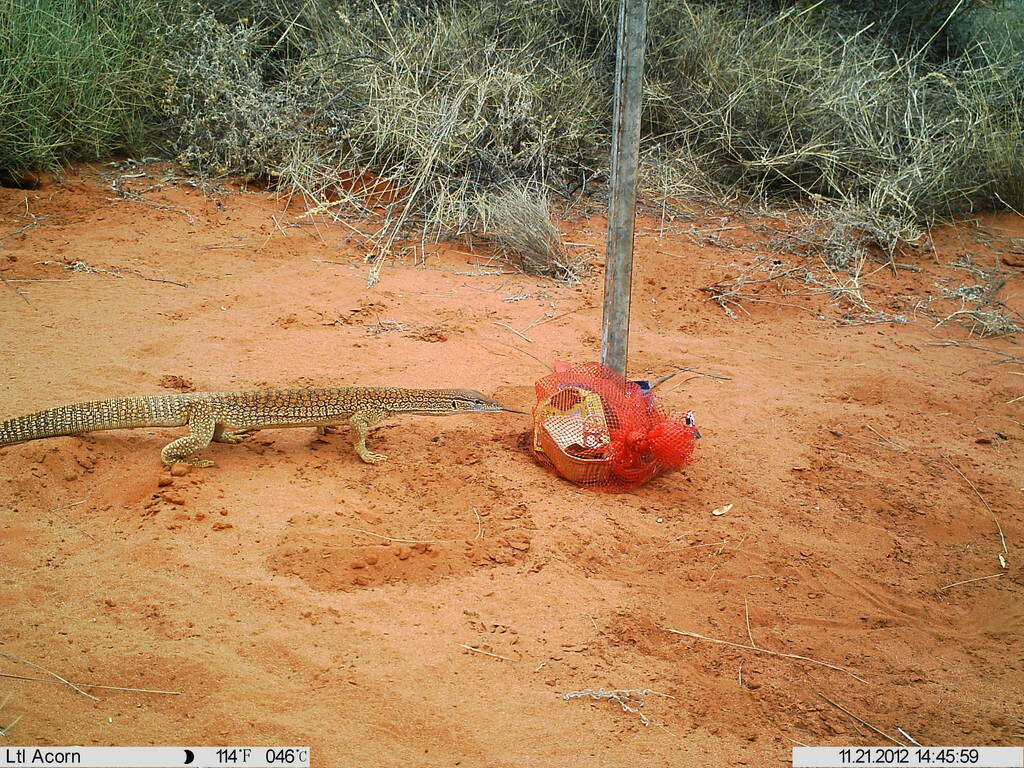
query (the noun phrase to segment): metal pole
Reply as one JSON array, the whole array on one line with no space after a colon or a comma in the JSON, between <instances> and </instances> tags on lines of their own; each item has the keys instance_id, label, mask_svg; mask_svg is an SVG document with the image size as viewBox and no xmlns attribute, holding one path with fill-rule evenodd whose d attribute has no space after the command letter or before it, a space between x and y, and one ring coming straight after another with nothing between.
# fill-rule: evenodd
<instances>
[{"instance_id":1,"label":"metal pole","mask_svg":"<svg viewBox=\"0 0 1024 768\"><path fill-rule=\"evenodd\" d=\"M636 197L636 187L639 152L647 8L647 0L619 0L614 119L612 139L612 160L606 257L602 336L602 363L625 376L626 372Z\"/></svg>"}]
</instances>

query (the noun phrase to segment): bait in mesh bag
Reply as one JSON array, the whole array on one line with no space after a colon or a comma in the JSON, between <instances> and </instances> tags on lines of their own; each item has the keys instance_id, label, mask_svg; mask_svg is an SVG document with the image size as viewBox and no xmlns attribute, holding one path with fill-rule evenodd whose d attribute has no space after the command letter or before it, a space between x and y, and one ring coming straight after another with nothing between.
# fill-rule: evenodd
<instances>
[{"instance_id":1,"label":"bait in mesh bag","mask_svg":"<svg viewBox=\"0 0 1024 768\"><path fill-rule=\"evenodd\" d=\"M692 462L699 434L691 411L681 420L675 419L659 405L646 386L626 379L605 366L595 363L574 365L558 362L554 373L536 382L537 405L534 410L533 448L538 459L550 465L559 475L579 484L604 490L624 490Z\"/></svg>"}]
</instances>

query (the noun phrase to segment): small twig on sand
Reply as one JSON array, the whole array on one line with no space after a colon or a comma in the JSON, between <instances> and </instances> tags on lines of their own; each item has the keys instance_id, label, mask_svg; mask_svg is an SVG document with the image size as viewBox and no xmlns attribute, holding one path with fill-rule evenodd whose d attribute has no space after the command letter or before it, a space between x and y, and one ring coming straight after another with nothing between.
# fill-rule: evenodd
<instances>
[{"instance_id":1,"label":"small twig on sand","mask_svg":"<svg viewBox=\"0 0 1024 768\"><path fill-rule=\"evenodd\" d=\"M694 373L694 374L716 380L728 381L732 381L732 377L706 373L693 368L674 366L679 373L687 372Z\"/></svg>"},{"instance_id":2,"label":"small twig on sand","mask_svg":"<svg viewBox=\"0 0 1024 768\"><path fill-rule=\"evenodd\" d=\"M682 372L677 370L658 377L650 382L650 388L653 389L666 382Z\"/></svg>"},{"instance_id":3,"label":"small twig on sand","mask_svg":"<svg viewBox=\"0 0 1024 768\"><path fill-rule=\"evenodd\" d=\"M810 366L837 367L864 367L866 363L847 363L838 359L831 361L806 361L794 360L761 353L748 349L724 348L730 351L746 355L750 355L793 365Z\"/></svg>"},{"instance_id":4,"label":"small twig on sand","mask_svg":"<svg viewBox=\"0 0 1024 768\"><path fill-rule=\"evenodd\" d=\"M947 585L940 588L939 591L943 591L957 586L980 581L996 578L1004 575L1004 572L994 574L960 581L958 581Z\"/></svg>"},{"instance_id":5,"label":"small twig on sand","mask_svg":"<svg viewBox=\"0 0 1024 768\"><path fill-rule=\"evenodd\" d=\"M864 731L862 731L859 725L857 720L853 717L849 715L851 723L857 732L860 737L864 738Z\"/></svg>"},{"instance_id":6,"label":"small twig on sand","mask_svg":"<svg viewBox=\"0 0 1024 768\"><path fill-rule=\"evenodd\" d=\"M833 706L856 720L869 729L893 743L902 747L906 745L888 735L882 731L829 698L818 692L817 695Z\"/></svg>"},{"instance_id":7,"label":"small twig on sand","mask_svg":"<svg viewBox=\"0 0 1024 768\"><path fill-rule=\"evenodd\" d=\"M20 291L10 283L12 282L2 275L0 275L0 281L16 295L20 297L27 305L34 308L33 306L25 294Z\"/></svg>"},{"instance_id":8,"label":"small twig on sand","mask_svg":"<svg viewBox=\"0 0 1024 768\"><path fill-rule=\"evenodd\" d=\"M465 538L458 538L419 540L392 537L380 534L364 529L347 527L342 529L360 533L396 543L424 544L465 541ZM478 510L475 507L470 509L476 517L477 523L477 533L474 539L482 539L484 527L482 518Z\"/></svg>"},{"instance_id":9,"label":"small twig on sand","mask_svg":"<svg viewBox=\"0 0 1024 768\"><path fill-rule=\"evenodd\" d=\"M235 248L252 247L259 244L252 242L239 242L241 243L226 244L210 245L200 246L200 250L227 249Z\"/></svg>"},{"instance_id":10,"label":"small twig on sand","mask_svg":"<svg viewBox=\"0 0 1024 768\"><path fill-rule=\"evenodd\" d=\"M92 688L108 690L169 695L184 695L180 691L168 691L152 689L125 687L93 684L77 683L78 688ZM65 684L59 681L7 673L0 673L0 678L4 678L60 685Z\"/></svg>"},{"instance_id":11,"label":"small twig on sand","mask_svg":"<svg viewBox=\"0 0 1024 768\"><path fill-rule=\"evenodd\" d=\"M894 441L884 436L869 424L865 424L866 428L872 432L884 442L888 444L897 450L906 451L907 449Z\"/></svg>"},{"instance_id":12,"label":"small twig on sand","mask_svg":"<svg viewBox=\"0 0 1024 768\"><path fill-rule=\"evenodd\" d=\"M42 216L38 217L33 221L13 231L3 235L0 235L0 241L24 232L38 225L50 217L47 214Z\"/></svg>"},{"instance_id":13,"label":"small twig on sand","mask_svg":"<svg viewBox=\"0 0 1024 768\"><path fill-rule=\"evenodd\" d=\"M186 209L163 204L154 202L137 197L132 198L124 197L106 198L109 202L122 202L126 200L151 207L160 210L172 211L182 214L191 226L196 223L195 217Z\"/></svg>"},{"instance_id":14,"label":"small twig on sand","mask_svg":"<svg viewBox=\"0 0 1024 768\"><path fill-rule=\"evenodd\" d=\"M21 718L20 714L19 716L5 726L0 726L0 737L6 737L9 732L17 723ZM0 710L4 709L10 698L10 694L0 702Z\"/></svg>"},{"instance_id":15,"label":"small twig on sand","mask_svg":"<svg viewBox=\"0 0 1024 768\"><path fill-rule=\"evenodd\" d=\"M728 543L730 539L724 539L719 541L708 543L699 542L701 543L688 544L679 548L671 548L671 550L667 544L661 549L669 549L669 551L683 551L691 549L724 545ZM671 544L682 537L678 537L668 543Z\"/></svg>"},{"instance_id":16,"label":"small twig on sand","mask_svg":"<svg viewBox=\"0 0 1024 768\"><path fill-rule=\"evenodd\" d=\"M78 531L89 538L94 542L99 543L97 539L66 517L60 513L66 510L80 505L86 503L84 499L64 506L49 510L46 515L52 514L59 517L71 527Z\"/></svg>"},{"instance_id":17,"label":"small twig on sand","mask_svg":"<svg viewBox=\"0 0 1024 768\"><path fill-rule=\"evenodd\" d=\"M336 261L337 260L316 259L312 259L313 262L321 263L325 263L346 266L353 267L356 266L348 262Z\"/></svg>"},{"instance_id":18,"label":"small twig on sand","mask_svg":"<svg viewBox=\"0 0 1024 768\"><path fill-rule=\"evenodd\" d=\"M571 691L563 694L562 698L567 701L572 699L588 697L597 700L606 699L615 701L619 704L623 711L638 715L644 726L655 725L662 725L651 720L639 709L644 703L636 700L648 695L655 695L670 698L676 698L668 694L659 693L648 689L622 689L610 690L600 689L596 691L590 690Z\"/></svg>"},{"instance_id":19,"label":"small twig on sand","mask_svg":"<svg viewBox=\"0 0 1024 768\"><path fill-rule=\"evenodd\" d=\"M71 271L95 274L106 274L123 279L127 273L146 281L171 284L185 288L189 286L185 283L168 279L149 277L142 274L136 270L129 268L122 270L109 270L92 266L83 261L65 262L47 260L36 263L47 266L60 266Z\"/></svg>"},{"instance_id":20,"label":"small twig on sand","mask_svg":"<svg viewBox=\"0 0 1024 768\"><path fill-rule=\"evenodd\" d=\"M172 284L180 287L187 288L189 284L178 281L168 279L149 277L138 273L134 270L127 270L128 272L133 274L143 280L152 282Z\"/></svg>"},{"instance_id":21,"label":"small twig on sand","mask_svg":"<svg viewBox=\"0 0 1024 768\"><path fill-rule=\"evenodd\" d=\"M923 746L915 739L901 727L897 726L897 729L905 739L915 746Z\"/></svg>"},{"instance_id":22,"label":"small twig on sand","mask_svg":"<svg viewBox=\"0 0 1024 768\"><path fill-rule=\"evenodd\" d=\"M512 344L508 344L498 339L495 339L496 342L512 349L531 358L550 371L552 368L551 364L545 361L536 355L524 349L519 348Z\"/></svg>"},{"instance_id":23,"label":"small twig on sand","mask_svg":"<svg viewBox=\"0 0 1024 768\"><path fill-rule=\"evenodd\" d=\"M904 451L905 449L883 438L887 442L881 442L861 437L835 429L829 429L827 431L835 436L848 438L872 445L892 450Z\"/></svg>"},{"instance_id":24,"label":"small twig on sand","mask_svg":"<svg viewBox=\"0 0 1024 768\"><path fill-rule=\"evenodd\" d=\"M552 322L573 313L587 309L591 307L577 307L550 317L545 316L529 324L524 330L528 330L541 325Z\"/></svg>"},{"instance_id":25,"label":"small twig on sand","mask_svg":"<svg viewBox=\"0 0 1024 768\"><path fill-rule=\"evenodd\" d=\"M994 511L975 485L948 457L943 457L947 464L963 478L982 502L985 507L990 513L996 526L998 535L1002 545L1002 550L1004 555L1008 555L1008 550L1004 533L1000 523Z\"/></svg>"},{"instance_id":26,"label":"small twig on sand","mask_svg":"<svg viewBox=\"0 0 1024 768\"><path fill-rule=\"evenodd\" d=\"M505 323L496 321L492 324L503 327L519 336L529 343L533 343L535 341L527 336L522 332Z\"/></svg>"},{"instance_id":27,"label":"small twig on sand","mask_svg":"<svg viewBox=\"0 0 1024 768\"><path fill-rule=\"evenodd\" d=\"M80 693L84 696L95 701L101 700L90 694L77 685L69 681L57 674L28 660L16 655L0 651L0 656L16 662L22 663L51 676L61 683L70 687Z\"/></svg>"},{"instance_id":28,"label":"small twig on sand","mask_svg":"<svg viewBox=\"0 0 1024 768\"><path fill-rule=\"evenodd\" d=\"M341 529L360 533L378 538L387 541L399 543L426 544L460 540L462 539L442 539L420 540L400 538L383 535L363 529L350 527Z\"/></svg>"},{"instance_id":29,"label":"small twig on sand","mask_svg":"<svg viewBox=\"0 0 1024 768\"><path fill-rule=\"evenodd\" d=\"M280 232L285 238L289 235L282 227L276 215L272 214L271 218L274 222L274 226L259 245L256 251L262 251L273 237L276 232Z\"/></svg>"},{"instance_id":30,"label":"small twig on sand","mask_svg":"<svg viewBox=\"0 0 1024 768\"><path fill-rule=\"evenodd\" d=\"M515 661L513 658L506 656L494 653L478 648L461 643L458 643L459 646L465 649L488 656L504 660Z\"/></svg>"},{"instance_id":31,"label":"small twig on sand","mask_svg":"<svg viewBox=\"0 0 1024 768\"><path fill-rule=\"evenodd\" d=\"M24 232L29 229L36 226L49 217L48 214L40 217L36 217L33 221L9 233L0 236L0 242L8 238ZM13 287L8 279L0 275L0 281L22 299L28 306L33 307L27 296Z\"/></svg>"},{"instance_id":32,"label":"small twig on sand","mask_svg":"<svg viewBox=\"0 0 1024 768\"><path fill-rule=\"evenodd\" d=\"M746 598L744 598L744 611L746 627L751 647L757 647L757 646L752 634L749 616L748 602Z\"/></svg>"},{"instance_id":33,"label":"small twig on sand","mask_svg":"<svg viewBox=\"0 0 1024 768\"><path fill-rule=\"evenodd\" d=\"M742 649L750 650L778 657L791 659L821 666L842 672L865 684L869 684L867 680L842 667L801 655L773 651L754 645L746 645L710 637L696 633L668 628L664 628L665 631L675 634Z\"/></svg>"},{"instance_id":34,"label":"small twig on sand","mask_svg":"<svg viewBox=\"0 0 1024 768\"><path fill-rule=\"evenodd\" d=\"M950 340L942 342L931 342L927 344L928 346L943 347L963 347L986 352L1000 356L1004 358L1009 362L1024 366L1024 358L1008 353L974 344Z\"/></svg>"},{"instance_id":35,"label":"small twig on sand","mask_svg":"<svg viewBox=\"0 0 1024 768\"><path fill-rule=\"evenodd\" d=\"M732 381L731 377L705 373L695 369L678 366L673 366L676 370L671 373L665 374L654 380L650 385L651 389L655 388L681 373L688 372L696 374L696 376L691 377L683 381L683 384L695 378L702 377L723 381ZM674 387L669 391L673 391L678 387Z\"/></svg>"}]
</instances>

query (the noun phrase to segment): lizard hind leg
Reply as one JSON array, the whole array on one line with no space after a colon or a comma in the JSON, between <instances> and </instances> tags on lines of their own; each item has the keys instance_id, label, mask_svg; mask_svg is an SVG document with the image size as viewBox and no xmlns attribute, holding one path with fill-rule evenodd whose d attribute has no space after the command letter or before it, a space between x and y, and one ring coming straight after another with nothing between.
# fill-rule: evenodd
<instances>
[{"instance_id":1,"label":"lizard hind leg","mask_svg":"<svg viewBox=\"0 0 1024 768\"><path fill-rule=\"evenodd\" d=\"M212 442L231 444L239 444L253 435L254 430L227 430L223 424L217 423L212 438Z\"/></svg>"},{"instance_id":2,"label":"lizard hind leg","mask_svg":"<svg viewBox=\"0 0 1024 768\"><path fill-rule=\"evenodd\" d=\"M163 463L169 465L179 462L183 462L198 467L206 467L213 466L215 462L190 456L196 452L208 446L213 439L216 429L216 423L208 405L201 402L190 403L186 422L189 428L189 434L171 442L162 449L161 456Z\"/></svg>"},{"instance_id":3,"label":"lizard hind leg","mask_svg":"<svg viewBox=\"0 0 1024 768\"><path fill-rule=\"evenodd\" d=\"M384 420L388 414L379 410L359 410L348 420L354 431L354 447L357 453L364 462L375 464L385 461L387 457L369 450L366 445L366 441L369 431Z\"/></svg>"}]
</instances>

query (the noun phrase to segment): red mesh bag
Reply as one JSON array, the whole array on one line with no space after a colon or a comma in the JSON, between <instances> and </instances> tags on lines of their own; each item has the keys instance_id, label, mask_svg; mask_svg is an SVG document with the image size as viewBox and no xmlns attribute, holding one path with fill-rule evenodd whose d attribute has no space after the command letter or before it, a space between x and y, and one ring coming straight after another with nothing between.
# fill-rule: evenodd
<instances>
[{"instance_id":1,"label":"red mesh bag","mask_svg":"<svg viewBox=\"0 0 1024 768\"><path fill-rule=\"evenodd\" d=\"M539 460L550 465L561 476L583 485L606 490L623 490L634 487L667 471L678 469L692 462L699 433L690 413L682 420L673 419L639 383L630 381L605 366L595 363L572 365L558 362L554 373L536 382L537 404L534 410L534 451Z\"/></svg>"}]
</instances>

